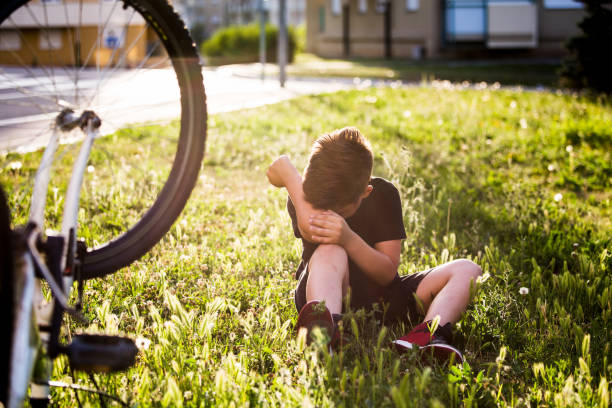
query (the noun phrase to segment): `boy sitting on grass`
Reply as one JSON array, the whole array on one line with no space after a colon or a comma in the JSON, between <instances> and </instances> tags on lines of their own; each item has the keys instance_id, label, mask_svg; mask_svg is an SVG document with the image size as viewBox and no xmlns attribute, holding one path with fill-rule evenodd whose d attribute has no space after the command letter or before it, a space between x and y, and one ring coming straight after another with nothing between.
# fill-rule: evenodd
<instances>
[{"instance_id":1,"label":"boy sitting on grass","mask_svg":"<svg viewBox=\"0 0 612 408\"><path fill-rule=\"evenodd\" d=\"M459 259L422 272L400 277L397 271L400 262L401 240L406 238L399 193L395 186L385 179L372 177L373 155L368 142L356 128L347 127L322 136L315 141L303 179L288 157L281 156L268 168L267 177L273 186L286 188L289 195L287 206L291 218L295 236L302 239L303 247L302 260L295 275L299 280L295 294L295 304L299 312L297 327L308 330L308 341L312 330L316 325L327 331L336 346L339 339L338 323L342 320L343 300L350 290L350 309L371 308L377 303L381 306L383 322L405 321L414 322L424 314L424 321L394 343L400 351L415 348L427 350L440 359L454 358L455 362L462 362L463 358L460 352L452 346L452 325L457 322L470 301L470 288L481 273L481 268L470 260ZM431 334L432 322L439 317L437 329Z\"/></svg>"}]
</instances>

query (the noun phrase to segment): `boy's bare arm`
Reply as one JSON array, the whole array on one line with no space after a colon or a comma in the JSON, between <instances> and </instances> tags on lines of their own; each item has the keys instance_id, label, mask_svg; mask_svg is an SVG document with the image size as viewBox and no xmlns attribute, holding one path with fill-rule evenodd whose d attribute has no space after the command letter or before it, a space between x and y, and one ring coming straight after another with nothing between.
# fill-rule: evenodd
<instances>
[{"instance_id":1,"label":"boy's bare arm","mask_svg":"<svg viewBox=\"0 0 612 408\"><path fill-rule=\"evenodd\" d=\"M290 160L286 155L282 155L271 164L268 169L266 174L271 184L277 187L285 187L296 210L298 224L298 228L303 238L310 242L314 242L311 235L309 219L313 215L322 213L322 211L316 209L309 203L305 199L302 186L302 177Z\"/></svg>"},{"instance_id":2,"label":"boy's bare arm","mask_svg":"<svg viewBox=\"0 0 612 408\"><path fill-rule=\"evenodd\" d=\"M401 247L401 240L393 240L376 243L374 248L369 245L357 234L350 228L343 217L329 210L310 218L310 226L313 242L324 244L334 244L342 246L351 260L374 281L381 285L387 285L395 278L400 259Z\"/></svg>"}]
</instances>

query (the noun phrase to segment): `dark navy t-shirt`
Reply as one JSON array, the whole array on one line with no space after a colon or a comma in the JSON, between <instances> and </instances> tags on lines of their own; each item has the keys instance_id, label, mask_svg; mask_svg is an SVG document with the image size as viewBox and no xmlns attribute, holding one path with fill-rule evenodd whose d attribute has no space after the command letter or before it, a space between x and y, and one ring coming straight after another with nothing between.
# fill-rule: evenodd
<instances>
[{"instance_id":1,"label":"dark navy t-shirt","mask_svg":"<svg viewBox=\"0 0 612 408\"><path fill-rule=\"evenodd\" d=\"M382 178L372 178L370 183L373 187L371 194L363 200L355 214L346 219L347 225L368 244L372 247L379 242L406 238L399 192L393 184ZM349 256L349 282L351 287L352 297L351 306L356 307L377 301L382 287L373 281L361 271L359 267L351 261ZM303 246L302 261L296 272L296 279L300 277L318 244L312 243L303 239L298 228L296 212L292 202L288 198L287 207L290 216L295 236L302 239Z\"/></svg>"}]
</instances>

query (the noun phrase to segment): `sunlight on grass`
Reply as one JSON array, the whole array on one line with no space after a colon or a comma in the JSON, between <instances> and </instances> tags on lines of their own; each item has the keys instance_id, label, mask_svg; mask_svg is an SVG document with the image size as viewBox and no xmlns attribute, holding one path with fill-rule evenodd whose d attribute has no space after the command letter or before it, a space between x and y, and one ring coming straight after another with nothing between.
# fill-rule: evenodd
<instances>
[{"instance_id":1,"label":"sunlight on grass","mask_svg":"<svg viewBox=\"0 0 612 408\"><path fill-rule=\"evenodd\" d=\"M165 238L140 260L113 276L87 283L85 313L95 322L87 329L70 322L70 331L116 331L140 338L141 350L136 366L124 373L97 377L104 389L140 406L405 406L572 406L606 407L610 404L612 301L612 108L607 100L591 100L573 95L485 89L477 90L439 87L430 89L380 88L301 98L273 106L211 117L205 165L188 206ZM288 153L301 169L305 165L312 142L319 134L348 125L355 125L371 140L375 153L375 174L393 181L400 191L408 237L403 245L400 274L412 273L464 256L481 265L485 276L471 306L456 328L457 345L464 350L468 363L462 367L424 366L416 354L399 355L389 344L409 326L391 327L382 331L362 310L347 314L345 327L356 340L341 352L330 356L322 345L305 347L305 339L292 332L297 315L292 294L296 281L292 278L301 254L301 244L293 237L285 205L287 194L266 184L265 167L279 154ZM92 158L91 191L84 196L85 220L97 211L106 212L109 220L98 224L85 223L83 234L127 221L114 215L138 206L138 199L122 204L110 192L119 187L97 170L100 165ZM24 220L28 196L15 188L34 171L36 155L10 155L0 158L0 181L9 187L16 220ZM136 145L118 143L126 158L138 157L145 172L158 172L158 158L164 158L164 148L157 138L166 136L167 128L155 127ZM55 379L91 386L87 376L72 373L61 358L54 371ZM126 179L122 195L137 196L146 194L147 187ZM52 396L59 405L77 405L73 392L56 390ZM49 198L51 217L60 212L61 188ZM80 395L81 400L97 406L95 397Z\"/></svg>"}]
</instances>

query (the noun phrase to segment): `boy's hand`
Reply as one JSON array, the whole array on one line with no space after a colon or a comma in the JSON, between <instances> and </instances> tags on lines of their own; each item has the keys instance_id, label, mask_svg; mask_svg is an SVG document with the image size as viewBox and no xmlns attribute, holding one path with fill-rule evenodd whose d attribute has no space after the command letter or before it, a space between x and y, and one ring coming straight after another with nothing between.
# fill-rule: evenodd
<instances>
[{"instance_id":1,"label":"boy's hand","mask_svg":"<svg viewBox=\"0 0 612 408\"><path fill-rule=\"evenodd\" d=\"M282 155L274 161L269 167L266 174L270 183L276 187L285 187L285 183L284 176L288 174L291 170L295 169L287 155Z\"/></svg>"},{"instance_id":2,"label":"boy's hand","mask_svg":"<svg viewBox=\"0 0 612 408\"><path fill-rule=\"evenodd\" d=\"M347 244L354 233L348 225L343 217L331 210L327 210L319 214L314 215L310 217L310 232L314 242L324 244L335 244L343 247Z\"/></svg>"}]
</instances>

